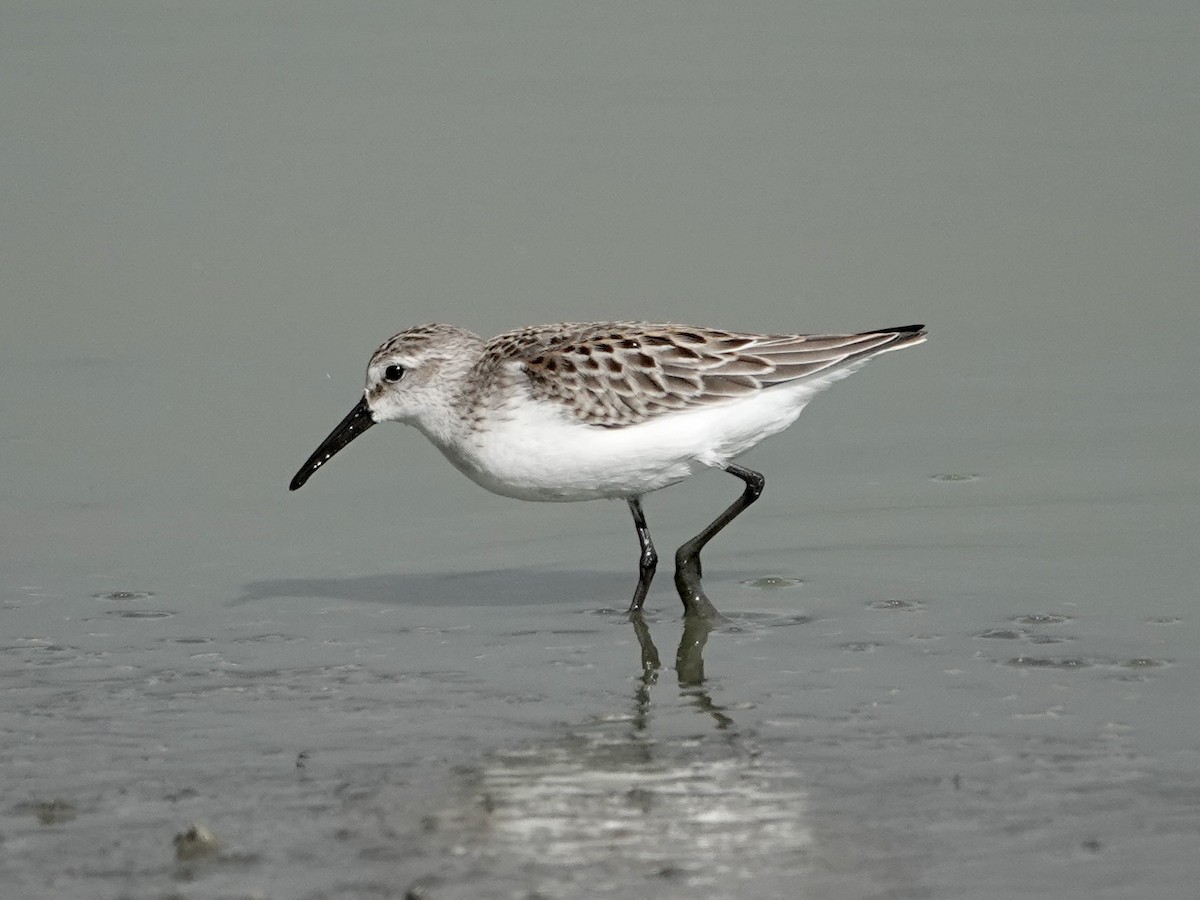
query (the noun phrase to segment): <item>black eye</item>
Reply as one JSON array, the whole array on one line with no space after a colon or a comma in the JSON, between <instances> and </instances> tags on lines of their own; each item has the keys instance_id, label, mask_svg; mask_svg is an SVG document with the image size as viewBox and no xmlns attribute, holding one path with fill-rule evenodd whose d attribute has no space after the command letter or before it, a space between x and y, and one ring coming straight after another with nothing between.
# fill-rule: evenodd
<instances>
[{"instance_id":1,"label":"black eye","mask_svg":"<svg viewBox=\"0 0 1200 900\"><path fill-rule=\"evenodd\" d=\"M406 371L402 366L393 364L385 368L384 373L384 378L387 382L394 383L400 381Z\"/></svg>"}]
</instances>

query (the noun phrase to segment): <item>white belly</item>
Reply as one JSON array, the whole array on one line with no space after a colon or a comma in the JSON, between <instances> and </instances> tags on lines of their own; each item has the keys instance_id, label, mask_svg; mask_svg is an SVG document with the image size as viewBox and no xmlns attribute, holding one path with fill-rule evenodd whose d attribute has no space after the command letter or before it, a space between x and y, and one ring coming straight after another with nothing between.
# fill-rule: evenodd
<instances>
[{"instance_id":1,"label":"white belly","mask_svg":"<svg viewBox=\"0 0 1200 900\"><path fill-rule=\"evenodd\" d=\"M724 404L671 414L625 428L603 428L583 425L563 417L556 410L535 404L523 404L506 420L451 443L434 442L452 463L475 482L497 494L533 501L566 501L634 497L677 483L692 474L700 466L721 466L793 422L813 392L774 389Z\"/></svg>"}]
</instances>

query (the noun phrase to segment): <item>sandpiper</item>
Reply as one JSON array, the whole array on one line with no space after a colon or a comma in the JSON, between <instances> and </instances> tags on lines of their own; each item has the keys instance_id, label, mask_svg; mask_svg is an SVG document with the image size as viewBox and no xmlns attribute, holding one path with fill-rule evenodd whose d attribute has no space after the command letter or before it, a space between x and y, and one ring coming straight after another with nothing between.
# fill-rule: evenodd
<instances>
[{"instance_id":1,"label":"sandpiper","mask_svg":"<svg viewBox=\"0 0 1200 900\"><path fill-rule=\"evenodd\" d=\"M682 481L700 467L719 467L744 482L742 495L676 553L675 582L687 615L716 615L701 588L700 552L711 539L760 496L765 477L732 461L764 439L788 427L815 394L856 370L875 355L924 342L922 324L851 334L752 334L683 325L619 322L546 324L508 332L486 340L464 329L444 324L421 325L396 334L374 351L367 369L364 396L301 467L289 485L295 491L340 450L374 424L391 420L416 426L463 474L493 493L530 501L577 501L604 498L624 498L631 510L641 549L638 580L629 611L640 612L658 563L642 508L642 495Z\"/></svg>"}]
</instances>

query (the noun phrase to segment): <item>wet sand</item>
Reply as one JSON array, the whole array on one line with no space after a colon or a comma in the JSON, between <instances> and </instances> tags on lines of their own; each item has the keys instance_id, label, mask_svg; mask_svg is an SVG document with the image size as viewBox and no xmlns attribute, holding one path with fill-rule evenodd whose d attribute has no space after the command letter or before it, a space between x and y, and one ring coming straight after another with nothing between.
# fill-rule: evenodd
<instances>
[{"instance_id":1,"label":"wet sand","mask_svg":"<svg viewBox=\"0 0 1200 900\"><path fill-rule=\"evenodd\" d=\"M208 611L177 608L163 596L131 594L89 598L86 613L63 621L56 634L12 640L5 646L7 807L3 818L6 882L23 896L414 896L788 896L1124 896L1134 887L1181 898L1196 821L1191 739L1162 740L1188 677L1173 661L1192 652L1175 622L1131 616L1117 623L1055 609L1002 609L987 619L964 614L950 598L815 598L805 585L775 578L762 585L716 582L730 616L711 633L683 630L672 608L651 615L641 636L623 613L564 596L557 603L425 604L279 595L270 583ZM213 854L177 860L171 838L200 822L222 841ZM524 573L491 573L502 593L517 594L546 580ZM15 634L34 634L27 611L8 609ZM615 592L622 578L578 577Z\"/></svg>"}]
</instances>

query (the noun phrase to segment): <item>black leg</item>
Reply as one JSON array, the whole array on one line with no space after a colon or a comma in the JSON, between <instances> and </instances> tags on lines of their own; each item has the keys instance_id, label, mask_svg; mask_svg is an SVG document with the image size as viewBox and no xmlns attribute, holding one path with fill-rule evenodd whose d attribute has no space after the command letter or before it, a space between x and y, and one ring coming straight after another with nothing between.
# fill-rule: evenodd
<instances>
[{"instance_id":1,"label":"black leg","mask_svg":"<svg viewBox=\"0 0 1200 900\"><path fill-rule=\"evenodd\" d=\"M683 545L676 553L675 584L685 607L685 615L692 616L696 615L708 617L718 615L701 588L701 566L699 554L708 542L761 495L766 480L760 473L729 463L723 469L746 483L742 495L701 532Z\"/></svg>"},{"instance_id":2,"label":"black leg","mask_svg":"<svg viewBox=\"0 0 1200 900\"><path fill-rule=\"evenodd\" d=\"M629 608L631 614L641 611L656 569L658 558L649 533L641 503L640 497L628 498L628 504L632 513L640 544L641 550L639 565L639 581Z\"/></svg>"}]
</instances>

